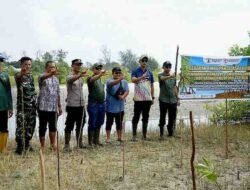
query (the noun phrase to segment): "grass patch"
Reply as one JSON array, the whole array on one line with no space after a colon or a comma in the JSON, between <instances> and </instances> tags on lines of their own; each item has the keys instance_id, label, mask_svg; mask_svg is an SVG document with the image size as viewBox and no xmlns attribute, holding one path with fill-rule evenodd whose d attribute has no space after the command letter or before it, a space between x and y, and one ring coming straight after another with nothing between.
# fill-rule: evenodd
<instances>
[{"instance_id":1,"label":"grass patch","mask_svg":"<svg viewBox=\"0 0 250 190\"><path fill-rule=\"evenodd\" d=\"M125 179L122 178L123 171L122 158L122 146L119 146L115 140L109 145L99 148L87 149L66 153L62 152L63 140L60 138L60 153L61 189L141 189L192 189L190 164L191 150L191 142L190 129L186 127L176 129L176 137L171 138L165 137L164 141L158 141L159 134L152 131L149 132L149 137L152 141L139 141L135 143L130 141L131 137L129 133L125 135ZM250 150L249 146L250 142L250 128L246 126L231 126L228 128L229 140L229 156L226 160L225 153L225 146L224 127L212 127L200 126L195 128L196 144L196 151L195 164L199 163L205 155L213 164L218 177L218 182L223 189L237 189L241 190L250 188ZM10 152L4 155L0 154L0 179L1 189L41 189L41 178L39 160L39 148L38 139L33 139L33 144L35 151L27 154L23 157L14 154L15 142L11 139L8 146ZM46 185L47 189L57 189L57 160L56 153L46 150L45 155ZM215 185L197 177L197 185L198 189L216 189Z\"/></svg>"}]
</instances>

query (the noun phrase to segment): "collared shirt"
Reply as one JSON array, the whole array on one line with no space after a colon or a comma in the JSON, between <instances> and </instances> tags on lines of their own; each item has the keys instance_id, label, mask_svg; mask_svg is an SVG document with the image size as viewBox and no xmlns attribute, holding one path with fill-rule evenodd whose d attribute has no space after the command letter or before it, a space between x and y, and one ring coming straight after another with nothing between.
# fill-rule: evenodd
<instances>
[{"instance_id":1,"label":"collared shirt","mask_svg":"<svg viewBox=\"0 0 250 190\"><path fill-rule=\"evenodd\" d=\"M159 73L158 76L159 80L160 90L159 100L163 102L173 104L173 103L177 103L177 100L175 90L176 82L174 78L168 79L163 81L161 80L160 79L161 76L167 76L164 72L163 73Z\"/></svg>"},{"instance_id":2,"label":"collared shirt","mask_svg":"<svg viewBox=\"0 0 250 190\"><path fill-rule=\"evenodd\" d=\"M59 104L61 102L57 102L59 101L60 93L59 81L58 81L57 77L53 76L46 79L42 80L42 76L45 74L41 74L38 79L39 87L40 91L39 92L37 103L38 103L38 109L42 111L45 111L56 112Z\"/></svg>"},{"instance_id":3,"label":"collared shirt","mask_svg":"<svg viewBox=\"0 0 250 190\"><path fill-rule=\"evenodd\" d=\"M134 94L134 101L152 101L151 90L151 85L153 85L154 81L153 75L151 71L147 70L143 71L141 67L138 67L138 68L132 71L131 78L136 77L136 78L141 77L146 71L148 76L144 79L141 80L137 83L135 83Z\"/></svg>"},{"instance_id":4,"label":"collared shirt","mask_svg":"<svg viewBox=\"0 0 250 190\"><path fill-rule=\"evenodd\" d=\"M106 90L107 94L106 99L106 111L112 113L118 113L124 111L124 108L125 100L118 100L114 95L117 91L119 89L120 85L124 92L128 92L129 91L128 82L125 80L123 80L119 83L115 85L111 86L110 87L110 83L115 79L111 78L113 79L109 79L106 83Z\"/></svg>"},{"instance_id":5,"label":"collared shirt","mask_svg":"<svg viewBox=\"0 0 250 190\"><path fill-rule=\"evenodd\" d=\"M11 110L13 109L12 99L11 88L8 74L5 72L0 72L0 111Z\"/></svg>"},{"instance_id":6,"label":"collared shirt","mask_svg":"<svg viewBox=\"0 0 250 190\"><path fill-rule=\"evenodd\" d=\"M30 73L21 77L22 78L17 79L16 76L20 73L16 73L15 78L17 89L17 110L22 110L22 106L25 109L35 109L36 107L36 95L34 83L34 79L32 74Z\"/></svg>"},{"instance_id":7,"label":"collared shirt","mask_svg":"<svg viewBox=\"0 0 250 190\"><path fill-rule=\"evenodd\" d=\"M67 106L74 107L80 107L84 106L84 101L82 88L83 86L83 82L82 78L80 78L74 81L72 79L74 76L75 75L71 72L67 77L67 97L66 102L67 100Z\"/></svg>"}]
</instances>

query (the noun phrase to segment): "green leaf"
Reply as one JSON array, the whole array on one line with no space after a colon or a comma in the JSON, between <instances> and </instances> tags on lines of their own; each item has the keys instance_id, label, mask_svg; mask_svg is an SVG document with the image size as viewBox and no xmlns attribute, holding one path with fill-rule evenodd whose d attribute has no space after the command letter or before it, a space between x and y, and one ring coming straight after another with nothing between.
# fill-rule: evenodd
<instances>
[{"instance_id":1,"label":"green leaf","mask_svg":"<svg viewBox=\"0 0 250 190\"><path fill-rule=\"evenodd\" d=\"M202 179L203 178L207 178L209 181L213 182L216 182L217 180L217 175L214 170L213 166L209 160L204 157L202 158L203 162L204 163L198 163L195 167L200 175Z\"/></svg>"}]
</instances>

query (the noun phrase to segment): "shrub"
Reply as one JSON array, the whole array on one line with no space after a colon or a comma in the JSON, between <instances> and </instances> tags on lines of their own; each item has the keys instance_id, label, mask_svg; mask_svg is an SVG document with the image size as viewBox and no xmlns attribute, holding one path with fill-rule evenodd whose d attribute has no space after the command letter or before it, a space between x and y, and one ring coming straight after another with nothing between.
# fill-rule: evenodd
<instances>
[{"instance_id":1,"label":"shrub","mask_svg":"<svg viewBox=\"0 0 250 190\"><path fill-rule=\"evenodd\" d=\"M228 100L228 109L227 114L228 122L232 124L243 123L249 123L250 121L250 101L248 100ZM218 104L215 106L207 105L204 107L208 110L212 112L212 114L209 118L210 121L215 124L224 124L226 120L226 102L223 102Z\"/></svg>"}]
</instances>

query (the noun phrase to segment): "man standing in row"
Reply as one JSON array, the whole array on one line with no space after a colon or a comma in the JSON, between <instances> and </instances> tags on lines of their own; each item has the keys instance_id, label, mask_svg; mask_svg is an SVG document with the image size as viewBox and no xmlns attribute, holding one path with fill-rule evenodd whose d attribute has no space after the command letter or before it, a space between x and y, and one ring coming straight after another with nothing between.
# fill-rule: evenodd
<instances>
[{"instance_id":1,"label":"man standing in row","mask_svg":"<svg viewBox=\"0 0 250 190\"><path fill-rule=\"evenodd\" d=\"M7 145L8 133L8 118L12 117L13 113L13 107L12 100L11 87L9 77L7 73L3 71L4 67L4 61L5 57L2 57L0 54L0 153L4 151Z\"/></svg>"},{"instance_id":2,"label":"man standing in row","mask_svg":"<svg viewBox=\"0 0 250 190\"><path fill-rule=\"evenodd\" d=\"M147 131L150 108L154 100L154 85L153 87L154 80L152 72L147 69L148 57L149 56L143 55L142 55L139 60L140 66L136 69L132 71L132 82L135 83L134 94L134 115L132 121L133 139L131 140L136 141L137 141L137 126L140 118L141 112L142 114L142 127L143 139L146 140L147 138Z\"/></svg>"},{"instance_id":3,"label":"man standing in row","mask_svg":"<svg viewBox=\"0 0 250 190\"><path fill-rule=\"evenodd\" d=\"M65 131L65 145L64 150L68 151L69 149L70 151L70 145L71 133L74 128L75 122L76 124L76 137L77 147L81 148L85 148L82 141L82 135L83 129L85 122L86 114L85 107L85 103L83 95L83 77L87 77L87 70L81 71L82 62L81 59L74 59L71 66L72 68L72 72L68 75L67 80L67 97L66 101L67 103L66 108L67 116L65 126L66 124Z\"/></svg>"},{"instance_id":4,"label":"man standing in row","mask_svg":"<svg viewBox=\"0 0 250 190\"><path fill-rule=\"evenodd\" d=\"M110 142L110 138L111 130L113 123L114 119L115 119L117 134L117 140L121 142L122 140L122 126L124 114L124 109L125 100L128 94L129 94L129 90L127 81L125 80L120 68L119 67L115 67L112 69L112 73L113 77L106 82L106 90L107 94L106 99L106 130L107 138L106 142L108 143Z\"/></svg>"},{"instance_id":5,"label":"man standing in row","mask_svg":"<svg viewBox=\"0 0 250 190\"><path fill-rule=\"evenodd\" d=\"M62 110L60 100L60 91L59 82L56 76L55 75L57 74L56 67L55 63L52 61L48 61L45 65L45 72L39 76L38 80L39 86L39 93L37 103L38 107L39 125L39 136L42 150L44 150L45 146L45 137L47 126L48 123L49 131L49 135L51 146L51 147L55 152L56 148L56 135L57 127L56 125L58 116L62 114Z\"/></svg>"},{"instance_id":6,"label":"man standing in row","mask_svg":"<svg viewBox=\"0 0 250 190\"><path fill-rule=\"evenodd\" d=\"M158 75L160 88L159 102L160 110L160 118L159 122L160 132L160 139L163 139L164 132L164 128L166 121L166 114L168 111L168 126L167 124L168 133L169 137L173 136L174 130L174 124L176 119L177 105L180 105L178 94L178 90L177 89L175 76L170 73L172 64L168 61L166 61L165 63L164 61L162 68L163 68L163 72Z\"/></svg>"},{"instance_id":7,"label":"man standing in row","mask_svg":"<svg viewBox=\"0 0 250 190\"><path fill-rule=\"evenodd\" d=\"M100 131L102 124L103 126L105 115L105 96L104 85L102 81L101 82L101 77L105 75L105 70L103 70L103 66L97 63L92 66L92 69L93 75L87 79L88 89L89 93L88 98L88 107L87 107L89 118L88 125L88 141L90 146L92 146L92 141L96 145L103 146L100 142Z\"/></svg>"},{"instance_id":8,"label":"man standing in row","mask_svg":"<svg viewBox=\"0 0 250 190\"><path fill-rule=\"evenodd\" d=\"M21 155L24 150L33 150L31 146L30 145L30 140L32 139L36 124L36 96L33 76L31 72L32 63L32 59L28 57L23 57L20 59L21 71L16 74L15 77L16 84L17 88L17 104L16 127L16 140L17 146L16 153Z\"/></svg>"}]
</instances>

